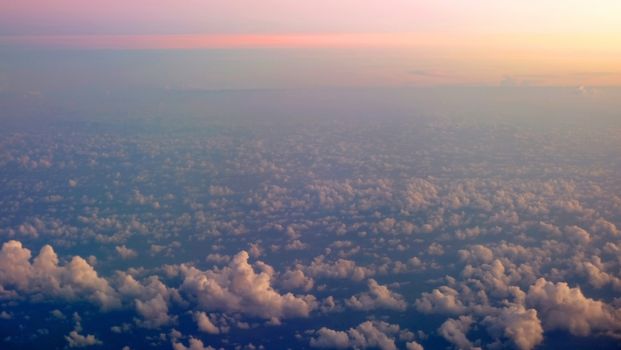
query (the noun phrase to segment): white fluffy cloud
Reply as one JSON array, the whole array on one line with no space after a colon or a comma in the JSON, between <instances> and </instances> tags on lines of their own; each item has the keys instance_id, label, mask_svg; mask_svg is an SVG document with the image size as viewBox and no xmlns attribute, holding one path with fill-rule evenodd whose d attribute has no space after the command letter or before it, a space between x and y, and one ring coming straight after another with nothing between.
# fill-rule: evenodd
<instances>
[{"instance_id":1,"label":"white fluffy cloud","mask_svg":"<svg viewBox=\"0 0 621 350\"><path fill-rule=\"evenodd\" d=\"M102 342L93 335L89 334L85 336L80 334L76 330L72 330L66 338L69 347L74 348L85 347L97 345L102 345Z\"/></svg>"},{"instance_id":2,"label":"white fluffy cloud","mask_svg":"<svg viewBox=\"0 0 621 350\"><path fill-rule=\"evenodd\" d=\"M416 307L418 311L425 313L439 313L460 314L466 309L459 298L459 292L451 287L446 286L442 286L429 293L425 292L416 302Z\"/></svg>"},{"instance_id":3,"label":"white fluffy cloud","mask_svg":"<svg viewBox=\"0 0 621 350\"><path fill-rule=\"evenodd\" d=\"M507 308L503 308L497 316L488 316L484 319L484 323L488 325L488 328L493 335L495 332L498 337L502 336L509 339L514 347L520 350L530 350L543 341L543 331L540 320L537 315L537 311L533 309L526 310L522 305L518 306L511 306Z\"/></svg>"},{"instance_id":4,"label":"white fluffy cloud","mask_svg":"<svg viewBox=\"0 0 621 350\"><path fill-rule=\"evenodd\" d=\"M106 279L99 277L97 273L87 261L78 256L73 257L70 262L65 265L59 265L58 257L51 246L45 245L40 251L38 256L31 262L31 251L23 247L21 242L13 240L3 244L0 254L0 293L11 296L27 294L36 299L42 296L63 298L69 300L89 300L104 309L119 307L121 303L118 294L109 284Z\"/></svg>"},{"instance_id":5,"label":"white fluffy cloud","mask_svg":"<svg viewBox=\"0 0 621 350\"><path fill-rule=\"evenodd\" d=\"M209 316L204 312L196 312L192 314L196 322L199 330L211 334L219 334L221 329L217 326L210 320Z\"/></svg>"},{"instance_id":6,"label":"white fluffy cloud","mask_svg":"<svg viewBox=\"0 0 621 350\"><path fill-rule=\"evenodd\" d=\"M179 343L175 341L172 342L173 350L214 350L216 349L210 346L205 346L203 342L199 339L197 339L192 337L189 339L189 343L187 347L181 343Z\"/></svg>"},{"instance_id":7,"label":"white fluffy cloud","mask_svg":"<svg viewBox=\"0 0 621 350\"><path fill-rule=\"evenodd\" d=\"M387 286L378 284L374 279L368 279L368 285L369 291L367 292L356 295L347 300L346 303L349 307L360 310L370 310L378 308L383 308L403 311L407 308L407 304L400 294L390 291Z\"/></svg>"},{"instance_id":8,"label":"white fluffy cloud","mask_svg":"<svg viewBox=\"0 0 621 350\"><path fill-rule=\"evenodd\" d=\"M368 267L358 266L354 261L345 259L339 259L334 262L325 262L325 256L321 255L312 260L312 262L306 269L307 274L316 277L341 278L348 278L356 281L360 281L375 274L374 270Z\"/></svg>"},{"instance_id":9,"label":"white fluffy cloud","mask_svg":"<svg viewBox=\"0 0 621 350\"><path fill-rule=\"evenodd\" d=\"M156 328L170 323L172 320L168 313L168 304L162 295L158 295L148 300L144 301L137 299L135 301L135 308L137 312L143 319L143 321L139 323L143 326L149 328Z\"/></svg>"},{"instance_id":10,"label":"white fluffy cloud","mask_svg":"<svg viewBox=\"0 0 621 350\"><path fill-rule=\"evenodd\" d=\"M564 329L575 335L584 336L588 335L595 331L604 332L621 332L621 310L612 307L600 301L585 297L579 288L570 288L566 282L553 283L540 278L530 287L525 302L538 310L545 330L558 329Z\"/></svg>"},{"instance_id":11,"label":"white fluffy cloud","mask_svg":"<svg viewBox=\"0 0 621 350\"><path fill-rule=\"evenodd\" d=\"M466 335L470 329L473 323L473 319L469 316L461 316L457 319L449 319L441 325L438 331L441 336L461 350L468 350L481 349L473 345L468 339Z\"/></svg>"},{"instance_id":12,"label":"white fluffy cloud","mask_svg":"<svg viewBox=\"0 0 621 350\"><path fill-rule=\"evenodd\" d=\"M314 280L310 277L306 276L302 270L290 270L281 275L280 282L282 287L289 290L292 289L301 289L305 291L308 291L313 288L314 284Z\"/></svg>"},{"instance_id":13,"label":"white fluffy cloud","mask_svg":"<svg viewBox=\"0 0 621 350\"><path fill-rule=\"evenodd\" d=\"M321 348L343 349L350 348L358 349L377 348L384 350L396 350L395 336L399 333L400 329L398 325L394 325L381 321L367 321L354 328L351 328L346 331L337 331L323 327L315 332L315 337L311 338L310 343L310 347Z\"/></svg>"},{"instance_id":14,"label":"white fluffy cloud","mask_svg":"<svg viewBox=\"0 0 621 350\"><path fill-rule=\"evenodd\" d=\"M129 259L134 258L138 255L136 251L132 249L128 248L124 245L120 245L122 246L116 246L115 249L121 258L125 259Z\"/></svg>"},{"instance_id":15,"label":"white fluffy cloud","mask_svg":"<svg viewBox=\"0 0 621 350\"><path fill-rule=\"evenodd\" d=\"M125 299L129 299L137 312L142 319L138 321L138 325L148 328L155 328L172 323L176 319L168 314L169 304L172 300L182 304L184 304L176 289L170 288L160 281L157 276L152 276L148 278L142 283L134 279L134 277L124 272L118 272L116 276L116 286L117 290Z\"/></svg>"},{"instance_id":16,"label":"white fluffy cloud","mask_svg":"<svg viewBox=\"0 0 621 350\"><path fill-rule=\"evenodd\" d=\"M422 345L415 341L411 341L406 343L406 350L424 350L424 348Z\"/></svg>"},{"instance_id":17,"label":"white fluffy cloud","mask_svg":"<svg viewBox=\"0 0 621 350\"><path fill-rule=\"evenodd\" d=\"M316 306L316 300L312 295L296 296L291 293L280 294L272 286L272 280L274 276L274 270L268 265L259 262L255 265L261 270L257 273L254 266L248 263L249 256L246 251L242 251L234 256L229 265L221 269L202 271L193 267L182 266L184 280L180 289L192 299L198 303L199 307L207 311L214 310L237 313L269 319L277 320L282 318L295 317L306 317Z\"/></svg>"},{"instance_id":18,"label":"white fluffy cloud","mask_svg":"<svg viewBox=\"0 0 621 350\"><path fill-rule=\"evenodd\" d=\"M101 345L104 343L98 339L92 334L83 335L79 333L82 332L81 318L78 313L74 313L73 318L75 323L74 330L69 333L65 338L70 348L78 348L92 346L97 345Z\"/></svg>"}]
</instances>

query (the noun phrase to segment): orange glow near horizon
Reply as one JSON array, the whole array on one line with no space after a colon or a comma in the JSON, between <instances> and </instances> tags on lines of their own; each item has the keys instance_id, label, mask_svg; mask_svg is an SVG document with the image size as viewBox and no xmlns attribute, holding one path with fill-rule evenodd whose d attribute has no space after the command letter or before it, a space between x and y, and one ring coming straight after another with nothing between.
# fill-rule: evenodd
<instances>
[{"instance_id":1,"label":"orange glow near horizon","mask_svg":"<svg viewBox=\"0 0 621 350\"><path fill-rule=\"evenodd\" d=\"M323 34L183 35L84 35L62 36L0 36L0 45L12 47L30 47L101 50L178 50L213 49L310 49L386 51L402 58L385 63L385 76L390 76L390 83L411 83L411 77L397 73L401 69L406 70L409 63L425 63L427 69L438 73L433 76L419 77L418 82L449 84L484 84L497 83L506 76L511 83L542 85L621 85L621 45L613 45L621 41L621 35L553 34L536 34L410 33L345 33Z\"/></svg>"},{"instance_id":2,"label":"orange glow near horizon","mask_svg":"<svg viewBox=\"0 0 621 350\"><path fill-rule=\"evenodd\" d=\"M543 53L570 51L575 55L581 56L598 53L620 55L621 51L621 33L617 34L551 33L536 34L508 33L464 33L437 32L433 33L324 33L246 34L204 34L168 35L11 35L0 36L0 45L12 46L87 49L117 49L121 50L231 48L332 48L336 47L351 48L355 47L402 48L419 46L432 47L451 47L457 49L468 47L475 49L479 48L520 51L536 50Z\"/></svg>"},{"instance_id":3,"label":"orange glow near horizon","mask_svg":"<svg viewBox=\"0 0 621 350\"><path fill-rule=\"evenodd\" d=\"M535 3L518 0L460 0L435 2L404 0L340 0L336 1L244 0L145 0L94 2L78 0L19 0L0 3L0 51L27 48L97 50L219 50L260 49L315 50L323 65L315 67L308 63L307 69L314 69L307 84L314 85L339 77L343 84L363 81L367 84L496 84L500 82L521 85L621 85L621 1L603 0L592 3L581 0L543 0ZM294 73L273 67L275 75L291 77ZM249 66L265 64L251 61L253 54L243 63ZM338 50L351 50L352 55L333 53ZM281 65L291 67L299 64L294 60ZM323 68L332 71L326 78L321 75ZM407 72L426 72L418 75Z\"/></svg>"}]
</instances>

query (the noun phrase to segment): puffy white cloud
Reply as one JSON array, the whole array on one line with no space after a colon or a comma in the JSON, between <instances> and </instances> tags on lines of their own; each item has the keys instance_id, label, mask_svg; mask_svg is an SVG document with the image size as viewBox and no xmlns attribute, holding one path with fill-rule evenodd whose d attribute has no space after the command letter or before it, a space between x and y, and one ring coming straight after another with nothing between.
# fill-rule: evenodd
<instances>
[{"instance_id":1,"label":"puffy white cloud","mask_svg":"<svg viewBox=\"0 0 621 350\"><path fill-rule=\"evenodd\" d=\"M11 241L4 243L0 252L0 279L3 287L12 286L16 287L17 289L24 290L29 287L33 268L30 262L31 254L30 250L23 248L21 242L12 240Z\"/></svg>"},{"instance_id":2,"label":"puffy white cloud","mask_svg":"<svg viewBox=\"0 0 621 350\"><path fill-rule=\"evenodd\" d=\"M280 283L282 287L288 290L293 289L301 289L305 291L308 291L313 288L314 282L313 278L306 276L302 270L296 270L290 270L282 274L280 278Z\"/></svg>"},{"instance_id":3,"label":"puffy white cloud","mask_svg":"<svg viewBox=\"0 0 621 350\"><path fill-rule=\"evenodd\" d=\"M52 316L58 319L65 319L66 317L60 310L56 309L55 309L50 312L50 313Z\"/></svg>"},{"instance_id":4,"label":"puffy white cloud","mask_svg":"<svg viewBox=\"0 0 621 350\"><path fill-rule=\"evenodd\" d=\"M368 285L369 291L367 292L356 295L347 300L346 303L349 307L360 310L370 310L378 308L383 308L403 311L407 308L407 304L400 294L390 291L387 286L378 284L374 279L368 279Z\"/></svg>"},{"instance_id":5,"label":"puffy white cloud","mask_svg":"<svg viewBox=\"0 0 621 350\"><path fill-rule=\"evenodd\" d=\"M85 336L80 334L76 330L72 330L65 338L67 340L69 347L74 348L79 347L85 347L97 345L101 345L104 344L93 335L89 334Z\"/></svg>"},{"instance_id":6,"label":"puffy white cloud","mask_svg":"<svg viewBox=\"0 0 621 350\"><path fill-rule=\"evenodd\" d=\"M310 265L304 270L310 275L316 277L343 278L349 278L356 281L360 281L375 274L374 270L368 267L358 266L354 261L345 259L339 259L334 262L326 262L324 256L320 255L314 259Z\"/></svg>"},{"instance_id":7,"label":"puffy white cloud","mask_svg":"<svg viewBox=\"0 0 621 350\"><path fill-rule=\"evenodd\" d=\"M211 321L208 315L204 312L194 312L193 317L197 324L199 330L210 334L218 334L220 333L220 329Z\"/></svg>"},{"instance_id":8,"label":"puffy white cloud","mask_svg":"<svg viewBox=\"0 0 621 350\"><path fill-rule=\"evenodd\" d=\"M602 218L600 218L595 221L591 227L591 230L594 232L606 234L610 236L615 237L619 236L621 231L617 228L615 224L609 221Z\"/></svg>"},{"instance_id":9,"label":"puffy white cloud","mask_svg":"<svg viewBox=\"0 0 621 350\"><path fill-rule=\"evenodd\" d=\"M424 348L422 345L415 341L411 341L406 343L406 350L424 350Z\"/></svg>"},{"instance_id":10,"label":"puffy white cloud","mask_svg":"<svg viewBox=\"0 0 621 350\"><path fill-rule=\"evenodd\" d=\"M318 348L332 348L341 349L352 348L356 349L377 348L384 350L397 350L394 337L399 333L400 329L399 325L394 325L381 321L366 321L354 328L350 328L346 331L337 331L323 327L315 332L315 337L310 339L310 346Z\"/></svg>"},{"instance_id":11,"label":"puffy white cloud","mask_svg":"<svg viewBox=\"0 0 621 350\"><path fill-rule=\"evenodd\" d=\"M473 345L468 339L466 335L470 329L473 322L472 316L461 316L457 319L449 319L442 324L438 330L439 334L452 344L454 344L458 349L462 350L481 349Z\"/></svg>"},{"instance_id":12,"label":"puffy white cloud","mask_svg":"<svg viewBox=\"0 0 621 350\"><path fill-rule=\"evenodd\" d=\"M418 209L423 208L429 205L438 198L439 189L432 183L433 179L428 180L420 178L413 179L407 184L405 194L405 202L406 206Z\"/></svg>"},{"instance_id":13,"label":"puffy white cloud","mask_svg":"<svg viewBox=\"0 0 621 350\"><path fill-rule=\"evenodd\" d=\"M522 305L516 305L501 309L500 313L495 316L487 316L483 322L488 325L488 330L493 334L506 337L510 340L514 347L520 350L530 350L543 341L543 330L536 310L532 309L526 310Z\"/></svg>"},{"instance_id":14,"label":"puffy white cloud","mask_svg":"<svg viewBox=\"0 0 621 350\"><path fill-rule=\"evenodd\" d=\"M93 335L87 334L86 336L79 333L82 331L81 318L78 313L74 313L73 318L75 323L74 330L69 333L65 338L68 343L68 346L72 348L77 347L86 347L96 345L100 345L104 344Z\"/></svg>"},{"instance_id":15,"label":"puffy white cloud","mask_svg":"<svg viewBox=\"0 0 621 350\"><path fill-rule=\"evenodd\" d=\"M219 264L221 264L229 262L231 258L230 256L216 253L212 253L206 256L205 260L208 262Z\"/></svg>"},{"instance_id":16,"label":"puffy white cloud","mask_svg":"<svg viewBox=\"0 0 621 350\"><path fill-rule=\"evenodd\" d=\"M588 335L595 331L604 332L621 332L621 311L610 306L600 301L585 297L579 288L572 288L565 282L552 283L540 277L530 288L526 297L526 305L536 308L539 312L545 330L558 329L564 329L575 335L584 336Z\"/></svg>"},{"instance_id":17,"label":"puffy white cloud","mask_svg":"<svg viewBox=\"0 0 621 350\"><path fill-rule=\"evenodd\" d=\"M181 298L176 290L165 286L158 278L154 276L147 279L145 284L140 283L127 273L118 272L112 284L104 278L100 277L90 264L82 258L77 256L72 258L66 265L59 265L59 259L51 246L47 245L42 248L38 256L30 262L31 253L17 241L10 241L5 243L0 251L0 288L6 296L14 297L28 295L35 301L50 298L58 298L74 301L86 300L96 304L105 310L120 307L124 304L133 306L138 314L142 319L138 322L142 327L155 328L169 324L175 320L168 313L168 304L172 300L182 303Z\"/></svg>"},{"instance_id":18,"label":"puffy white cloud","mask_svg":"<svg viewBox=\"0 0 621 350\"><path fill-rule=\"evenodd\" d=\"M427 250L428 254L438 256L440 256L444 254L444 248L441 244L434 242L430 244Z\"/></svg>"},{"instance_id":19,"label":"puffy white cloud","mask_svg":"<svg viewBox=\"0 0 621 350\"><path fill-rule=\"evenodd\" d=\"M336 331L325 327L321 327L316 333L316 337L310 340L310 347L322 348L345 349L350 347L350 339L348 334L344 331Z\"/></svg>"},{"instance_id":20,"label":"puffy white cloud","mask_svg":"<svg viewBox=\"0 0 621 350\"><path fill-rule=\"evenodd\" d=\"M304 243L299 240L296 239L296 240L289 241L285 247L286 250L304 250L308 248L308 244Z\"/></svg>"},{"instance_id":21,"label":"puffy white cloud","mask_svg":"<svg viewBox=\"0 0 621 350\"><path fill-rule=\"evenodd\" d=\"M137 299L135 301L135 308L137 312L143 319L139 324L148 328L156 328L171 323L173 319L168 314L168 304L162 295L158 295L148 300L144 301Z\"/></svg>"},{"instance_id":22,"label":"puffy white cloud","mask_svg":"<svg viewBox=\"0 0 621 350\"><path fill-rule=\"evenodd\" d=\"M565 227L564 231L568 238L573 242L577 244L582 244L580 245L588 244L591 240L591 235L584 229L576 225L574 225Z\"/></svg>"},{"instance_id":23,"label":"puffy white cloud","mask_svg":"<svg viewBox=\"0 0 621 350\"><path fill-rule=\"evenodd\" d=\"M507 261L504 263L500 260L496 259L489 264L483 264L475 267L467 265L462 272L462 276L468 279L467 281L475 287L485 293L498 298L508 298L519 299L523 298L524 292L516 285L519 283L527 283L534 279L532 269L525 265L516 266Z\"/></svg>"},{"instance_id":24,"label":"puffy white cloud","mask_svg":"<svg viewBox=\"0 0 621 350\"><path fill-rule=\"evenodd\" d=\"M183 345L182 343L178 343L175 341L172 342L173 350L216 350L216 349L210 346L205 346L203 342L199 339L194 338L190 337L188 346Z\"/></svg>"},{"instance_id":25,"label":"puffy white cloud","mask_svg":"<svg viewBox=\"0 0 621 350\"><path fill-rule=\"evenodd\" d=\"M141 326L148 328L156 328L174 322L175 317L168 315L169 304L172 300L183 305L183 301L176 289L170 288L160 281L158 276L154 276L148 277L143 283L135 280L133 276L123 272L117 272L115 283L118 292L125 298L130 300L136 311L143 319L137 322Z\"/></svg>"},{"instance_id":26,"label":"puffy white cloud","mask_svg":"<svg viewBox=\"0 0 621 350\"><path fill-rule=\"evenodd\" d=\"M487 247L483 245L478 244L472 246L468 249L459 250L458 253L461 260L466 262L470 264L485 263L489 263L493 260L494 256L493 251Z\"/></svg>"},{"instance_id":27,"label":"puffy white cloud","mask_svg":"<svg viewBox=\"0 0 621 350\"><path fill-rule=\"evenodd\" d=\"M464 304L459 300L459 292L451 287L445 286L441 286L430 293L424 292L420 298L416 300L415 304L418 311L425 313L433 313L440 312L438 313L459 314L465 310Z\"/></svg>"},{"instance_id":28,"label":"puffy white cloud","mask_svg":"<svg viewBox=\"0 0 621 350\"><path fill-rule=\"evenodd\" d=\"M621 311L601 301L586 298L578 288L570 288L565 282L555 283L534 277L542 273L541 265L549 263L551 256L563 254L564 250L555 250L553 245L548 249L533 247L526 248L518 245L503 242L492 247L474 246L460 251L461 260L468 263L461 272L461 282L447 276L448 285L440 287L429 293L423 293L416 303L417 309L422 312L433 313L446 313L468 317L472 324L480 317L493 339L507 339L509 344L520 350L532 349L543 341L543 331L555 329L567 330L575 335L584 336L597 332L612 335L618 334L621 329ZM614 266L614 262L604 263L597 255L585 263L583 254L571 258L567 257L556 259L577 268L575 271L565 271L565 273L583 273L592 285L599 287L606 285L615 286L616 278L602 269ZM455 329L459 330L456 323L450 322L445 324L443 333L457 343L461 344L467 332L463 331L463 336L456 331L448 332ZM560 275L558 270L552 268L551 273L566 279L567 275ZM573 240L579 245L592 240ZM529 289L527 294L521 288Z\"/></svg>"},{"instance_id":29,"label":"puffy white cloud","mask_svg":"<svg viewBox=\"0 0 621 350\"><path fill-rule=\"evenodd\" d=\"M134 258L138 255L136 251L132 249L126 247L125 245L120 245L122 246L116 246L115 251L124 259L129 259Z\"/></svg>"},{"instance_id":30,"label":"puffy white cloud","mask_svg":"<svg viewBox=\"0 0 621 350\"><path fill-rule=\"evenodd\" d=\"M610 286L617 291L621 291L621 278L615 276L611 273L606 272L605 269L615 266L615 263L609 264L604 263L600 257L596 256L592 256L590 261L585 261L584 257L576 256L574 260L577 272L585 275L590 285L596 288L602 288L606 286ZM607 247L612 248L612 244Z\"/></svg>"},{"instance_id":31,"label":"puffy white cloud","mask_svg":"<svg viewBox=\"0 0 621 350\"><path fill-rule=\"evenodd\" d=\"M0 254L0 288L9 294L17 292L31 295L34 300L44 296L64 298L68 300L88 300L98 305L103 309L119 307L121 303L118 295L105 279L100 277L90 264L79 256L74 256L68 264L60 267L58 258L52 247L48 245L41 248L39 255L30 263L31 251L23 247L20 241L10 241L3 244Z\"/></svg>"},{"instance_id":32,"label":"puffy white cloud","mask_svg":"<svg viewBox=\"0 0 621 350\"><path fill-rule=\"evenodd\" d=\"M261 270L258 274L254 267L248 263L249 256L246 251L242 251L234 256L229 265L221 269L202 271L193 267L183 266L184 281L179 289L197 302L199 306L205 310L218 310L228 312L239 313L269 319L276 319L294 317L306 317L316 306L316 300L312 295L296 296L291 293L280 294L272 286L274 271L269 265L257 263L257 267Z\"/></svg>"}]
</instances>

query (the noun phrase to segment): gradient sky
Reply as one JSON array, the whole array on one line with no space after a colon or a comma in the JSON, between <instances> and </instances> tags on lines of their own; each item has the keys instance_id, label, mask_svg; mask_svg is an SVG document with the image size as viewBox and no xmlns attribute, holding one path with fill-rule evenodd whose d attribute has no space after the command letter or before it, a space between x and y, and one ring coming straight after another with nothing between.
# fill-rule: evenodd
<instances>
[{"instance_id":1,"label":"gradient sky","mask_svg":"<svg viewBox=\"0 0 621 350\"><path fill-rule=\"evenodd\" d=\"M588 2L572 0L516 1L465 0L436 2L399 0L381 1L373 0L307 1L268 0L264 1L148 0L94 2L75 0L23 0L3 2L0 6L0 48L31 47L105 49L195 49L276 48L383 49L388 60L369 59L378 66L372 76L378 84L473 84L478 85L513 84L536 85L619 85L621 81L621 2L610 0ZM343 79L343 84L354 84L369 72L358 71ZM400 56L399 63L391 57Z\"/></svg>"}]
</instances>

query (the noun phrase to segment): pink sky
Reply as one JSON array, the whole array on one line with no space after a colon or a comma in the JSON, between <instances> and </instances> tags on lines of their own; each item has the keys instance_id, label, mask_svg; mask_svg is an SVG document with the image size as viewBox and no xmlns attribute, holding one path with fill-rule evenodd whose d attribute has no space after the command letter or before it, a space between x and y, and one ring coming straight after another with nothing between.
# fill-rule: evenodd
<instances>
[{"instance_id":1,"label":"pink sky","mask_svg":"<svg viewBox=\"0 0 621 350\"><path fill-rule=\"evenodd\" d=\"M322 0L306 1L284 0L139 0L123 1L119 0L99 1L69 0L20 0L16 1L3 1L0 5L0 33L11 34L79 35L84 34L199 34L211 33L220 34L231 33L244 34L255 33L390 32L435 31L514 32L522 33L553 32L621 32L618 18L621 11L621 2L614 0L601 0L590 2L579 0L540 0L535 2L514 0L456 0L448 1L384 0Z\"/></svg>"},{"instance_id":2,"label":"pink sky","mask_svg":"<svg viewBox=\"0 0 621 350\"><path fill-rule=\"evenodd\" d=\"M280 48L382 48L401 51L403 69L408 70L423 58L429 62L426 67L437 72L459 71L460 81L498 81L506 76L548 76L547 84L570 84L621 85L621 20L621 0L603 0L589 2L578 0L542 0L535 2L512 0L464 0L442 1L384 0L325 0L305 1L283 0L232 0L227 1L199 0L112 0L103 2L78 0L20 0L1 2L0 7L0 47L31 46L51 48L126 49Z\"/></svg>"}]
</instances>

